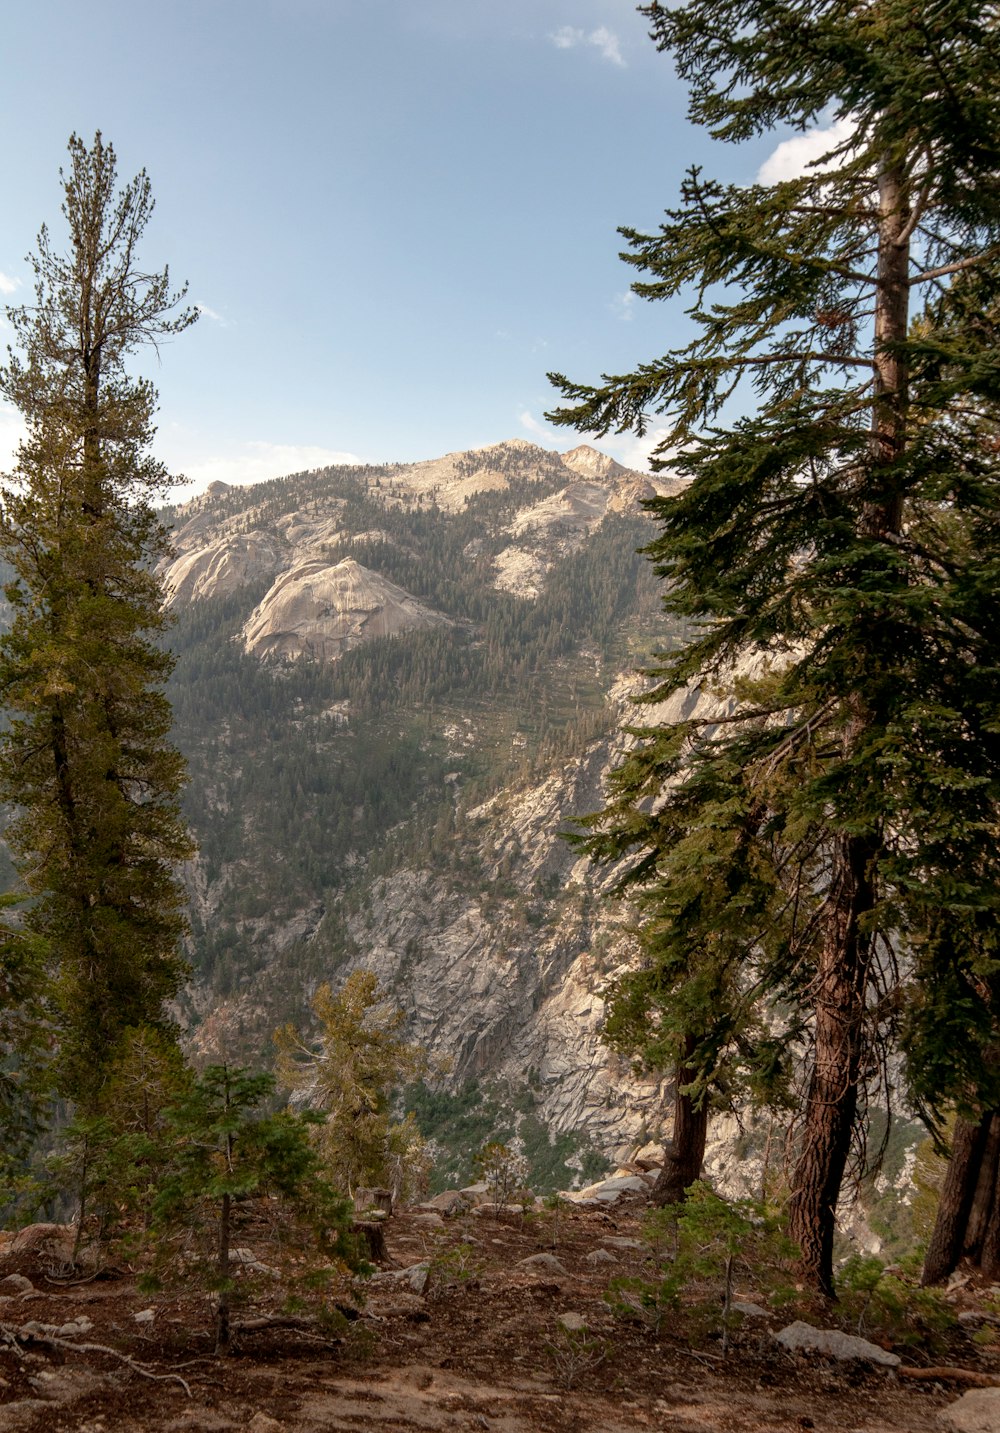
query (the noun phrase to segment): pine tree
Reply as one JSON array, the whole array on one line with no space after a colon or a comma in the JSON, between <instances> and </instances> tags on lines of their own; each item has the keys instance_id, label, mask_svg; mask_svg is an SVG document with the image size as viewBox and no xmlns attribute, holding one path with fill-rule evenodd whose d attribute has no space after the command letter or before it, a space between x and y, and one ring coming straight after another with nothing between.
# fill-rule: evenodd
<instances>
[{"instance_id":1,"label":"pine tree","mask_svg":"<svg viewBox=\"0 0 1000 1433\"><path fill-rule=\"evenodd\" d=\"M164 1004L177 990L185 968L177 950L184 926L176 863L192 852L176 803L184 765L167 740L172 716L161 688L172 662L158 642L164 626L155 562L167 549L150 497L169 483L165 470L149 453L157 394L149 382L128 372L133 352L186 329L196 316L170 288L168 272L146 273L138 249L154 205L145 172L119 189L114 150L97 134L90 148L73 135L62 183L70 248L62 255L43 226L34 258L35 303L8 310L18 348L0 371L0 393L20 411L28 430L1 498L0 551L15 573L6 593L14 611L12 630L0 641L0 689L11 720L0 749L0 793L17 811L7 833L22 879L33 898L27 927L46 939L54 966L60 1091L93 1113L108 1064L125 1030L164 1021Z\"/></svg>"},{"instance_id":2,"label":"pine tree","mask_svg":"<svg viewBox=\"0 0 1000 1433\"><path fill-rule=\"evenodd\" d=\"M694 290L695 339L687 347L591 388L551 375L573 406L549 416L589 432L645 431L654 411L671 417L656 457L692 479L684 495L655 504L662 531L648 552L667 583L666 609L699 623L694 639L661 666L655 700L713 680L727 697L725 716L643 731L592 831L592 851L608 859L632 853L634 881L646 890L648 964L618 997L637 1001L684 1069L681 1085L697 1102L730 1071L767 1066L767 1045L752 1037L752 1011L764 994L779 997L812 1050L789 1219L809 1280L831 1293L835 1209L869 1086L904 1009L910 1079L928 1107L988 1078L986 1055L996 1009L990 994L999 871L994 839L1000 769L995 713L998 617L997 351L1000 131L993 98L1000 43L993 10L965 0L877 0L871 4L694 0L682 8L644 6L658 48L671 51L691 91L691 117L719 139L739 143L785 124L802 131L820 119L837 122L827 155L799 178L742 186L715 183L693 169L658 233L624 230L639 295L656 301ZM750 416L733 418L729 398L745 379L757 395ZM956 989L964 996L943 1024L929 1018ZM913 976L901 979L897 955L908 947Z\"/></svg>"}]
</instances>

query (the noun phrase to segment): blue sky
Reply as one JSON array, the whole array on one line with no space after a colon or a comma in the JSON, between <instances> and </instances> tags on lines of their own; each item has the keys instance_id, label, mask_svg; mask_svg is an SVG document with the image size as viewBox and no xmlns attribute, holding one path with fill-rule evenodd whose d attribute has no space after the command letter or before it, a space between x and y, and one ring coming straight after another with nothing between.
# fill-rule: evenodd
<instances>
[{"instance_id":1,"label":"blue sky","mask_svg":"<svg viewBox=\"0 0 1000 1433\"><path fill-rule=\"evenodd\" d=\"M584 382L661 353L685 334L684 308L646 305L627 296L630 272L618 259L617 225L654 226L691 161L736 181L751 180L779 140L738 150L713 145L685 120L686 95L629 0L140 0L37 0L6 9L0 123L6 136L0 245L0 296L13 303L29 295L24 259L43 220L61 238L58 173L71 130L88 139L98 127L114 143L124 178L146 167L158 202L143 258L186 281L204 316L194 329L142 363L161 391L158 455L201 487L211 480L248 481L349 458L409 461L518 436L565 449L577 441L567 429L549 434L541 415L556 402L544 374L554 368ZM649 446L627 437L600 446L639 467ZM6 466L17 431L16 415L0 409L0 467Z\"/></svg>"}]
</instances>

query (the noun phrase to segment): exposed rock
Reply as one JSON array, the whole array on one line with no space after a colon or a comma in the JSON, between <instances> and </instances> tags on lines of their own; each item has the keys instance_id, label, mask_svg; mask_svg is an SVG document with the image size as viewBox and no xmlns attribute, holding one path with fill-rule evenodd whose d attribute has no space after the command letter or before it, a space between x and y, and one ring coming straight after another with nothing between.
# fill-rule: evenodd
<instances>
[{"instance_id":1,"label":"exposed rock","mask_svg":"<svg viewBox=\"0 0 1000 1433\"><path fill-rule=\"evenodd\" d=\"M133 1314L134 1322L142 1324L151 1324L155 1319L155 1311L152 1307L138 1311Z\"/></svg>"},{"instance_id":2,"label":"exposed rock","mask_svg":"<svg viewBox=\"0 0 1000 1433\"><path fill-rule=\"evenodd\" d=\"M517 1261L517 1267L526 1268L534 1270L542 1270L563 1276L568 1276L568 1272L565 1267L555 1255L545 1252L540 1252Z\"/></svg>"},{"instance_id":3,"label":"exposed rock","mask_svg":"<svg viewBox=\"0 0 1000 1433\"><path fill-rule=\"evenodd\" d=\"M246 1426L245 1433L279 1433L283 1426L278 1420L258 1410Z\"/></svg>"},{"instance_id":4,"label":"exposed rock","mask_svg":"<svg viewBox=\"0 0 1000 1433\"><path fill-rule=\"evenodd\" d=\"M447 1218L466 1212L471 1206L471 1201L465 1192L453 1190L446 1190L414 1207L419 1211L436 1212Z\"/></svg>"},{"instance_id":5,"label":"exposed rock","mask_svg":"<svg viewBox=\"0 0 1000 1433\"><path fill-rule=\"evenodd\" d=\"M564 1196L576 1203L594 1200L604 1204L614 1204L628 1194L648 1194L649 1184L640 1176L626 1175L599 1182L579 1191L567 1191Z\"/></svg>"},{"instance_id":6,"label":"exposed rock","mask_svg":"<svg viewBox=\"0 0 1000 1433\"><path fill-rule=\"evenodd\" d=\"M430 1266L428 1262L421 1262L402 1269L382 1271L371 1276L369 1282L373 1285L391 1286L395 1285L407 1288L416 1294L423 1294L427 1288Z\"/></svg>"},{"instance_id":7,"label":"exposed rock","mask_svg":"<svg viewBox=\"0 0 1000 1433\"><path fill-rule=\"evenodd\" d=\"M901 1361L898 1356L862 1338L833 1329L818 1329L801 1321L795 1321L775 1335L775 1340L790 1351L815 1351L842 1361L859 1359L889 1367L897 1367Z\"/></svg>"},{"instance_id":8,"label":"exposed rock","mask_svg":"<svg viewBox=\"0 0 1000 1433\"><path fill-rule=\"evenodd\" d=\"M607 1250L602 1247L592 1251L585 1256L585 1262L592 1266L597 1266L617 1262L615 1256Z\"/></svg>"},{"instance_id":9,"label":"exposed rock","mask_svg":"<svg viewBox=\"0 0 1000 1433\"><path fill-rule=\"evenodd\" d=\"M262 579L274 577L287 559L287 550L274 534L257 531L225 536L191 551L183 552L163 569L161 575L167 594L167 605L226 596Z\"/></svg>"},{"instance_id":10,"label":"exposed rock","mask_svg":"<svg viewBox=\"0 0 1000 1433\"><path fill-rule=\"evenodd\" d=\"M245 650L262 658L292 660L305 656L321 662L332 662L363 641L398 635L405 631L452 625L450 618L426 606L394 583L348 558L333 565L319 557L283 572L248 619L243 631Z\"/></svg>"},{"instance_id":11,"label":"exposed rock","mask_svg":"<svg viewBox=\"0 0 1000 1433\"><path fill-rule=\"evenodd\" d=\"M567 1311L557 1315L557 1321L567 1332L580 1332L586 1330L588 1326L586 1318L578 1312L572 1311Z\"/></svg>"},{"instance_id":12,"label":"exposed rock","mask_svg":"<svg viewBox=\"0 0 1000 1433\"><path fill-rule=\"evenodd\" d=\"M6 1276L0 1280L0 1290L7 1294L22 1294L34 1292L34 1286L29 1278L23 1275L15 1273Z\"/></svg>"},{"instance_id":13,"label":"exposed rock","mask_svg":"<svg viewBox=\"0 0 1000 1433\"><path fill-rule=\"evenodd\" d=\"M730 1306L732 1311L740 1314L745 1317L754 1318L767 1318L769 1315L766 1309L755 1303L742 1300L733 1300Z\"/></svg>"},{"instance_id":14,"label":"exposed rock","mask_svg":"<svg viewBox=\"0 0 1000 1433\"><path fill-rule=\"evenodd\" d=\"M665 1146L661 1143L650 1141L636 1150L630 1157L630 1162L645 1170L658 1172L663 1165L665 1157Z\"/></svg>"},{"instance_id":15,"label":"exposed rock","mask_svg":"<svg viewBox=\"0 0 1000 1433\"><path fill-rule=\"evenodd\" d=\"M440 1214L432 1211L413 1215L412 1223L418 1227L443 1230L445 1226L444 1220Z\"/></svg>"},{"instance_id":16,"label":"exposed rock","mask_svg":"<svg viewBox=\"0 0 1000 1433\"><path fill-rule=\"evenodd\" d=\"M938 1416L944 1427L952 1433L1000 1433L1000 1388L982 1388L967 1391L955 1402L939 1412Z\"/></svg>"}]
</instances>

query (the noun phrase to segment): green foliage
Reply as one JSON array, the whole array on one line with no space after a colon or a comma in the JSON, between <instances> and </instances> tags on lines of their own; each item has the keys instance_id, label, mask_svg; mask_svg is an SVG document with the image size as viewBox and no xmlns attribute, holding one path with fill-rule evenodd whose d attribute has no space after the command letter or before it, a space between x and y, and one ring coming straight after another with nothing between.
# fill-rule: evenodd
<instances>
[{"instance_id":1,"label":"green foliage","mask_svg":"<svg viewBox=\"0 0 1000 1433\"><path fill-rule=\"evenodd\" d=\"M844 1316L850 1319L857 1333L887 1336L895 1343L937 1351L943 1347L943 1337L956 1326L956 1314L939 1289L921 1288L917 1278L906 1274L899 1266L887 1267L874 1256L853 1255L839 1268L837 1276L837 1292Z\"/></svg>"},{"instance_id":2,"label":"green foliage","mask_svg":"<svg viewBox=\"0 0 1000 1433\"><path fill-rule=\"evenodd\" d=\"M665 1318L684 1306L685 1329L721 1330L723 1352L728 1350L731 1333L742 1317L731 1308L737 1278L749 1279L756 1295L779 1307L792 1297L790 1267L798 1252L784 1231L784 1219L762 1203L750 1200L728 1201L715 1194L709 1186L699 1181L689 1189L685 1203L649 1211L644 1221L643 1236L652 1247L659 1266L655 1280L625 1279L613 1280L605 1297L620 1316L638 1319L658 1333Z\"/></svg>"},{"instance_id":3,"label":"green foliage","mask_svg":"<svg viewBox=\"0 0 1000 1433\"><path fill-rule=\"evenodd\" d=\"M304 1298L309 1287L325 1295L347 1270L362 1268L356 1241L350 1231L351 1206L323 1178L321 1162L311 1135L316 1119L287 1109L268 1115L265 1107L274 1090L273 1076L220 1066L209 1067L169 1112L170 1157L153 1205L154 1272L147 1281L148 1288L167 1277L195 1283L215 1294L217 1345L222 1350L229 1344L231 1308L239 1290L232 1250L241 1235L251 1240L259 1262L263 1264L270 1245L282 1259L292 1252L305 1262L299 1266Z\"/></svg>"},{"instance_id":4,"label":"green foliage","mask_svg":"<svg viewBox=\"0 0 1000 1433\"><path fill-rule=\"evenodd\" d=\"M585 1327L580 1329L568 1328L560 1322L552 1339L543 1344L544 1352L552 1364L560 1386L567 1390L576 1387L585 1376L605 1363L609 1355L608 1344L592 1336Z\"/></svg>"},{"instance_id":5,"label":"green foliage","mask_svg":"<svg viewBox=\"0 0 1000 1433\"><path fill-rule=\"evenodd\" d=\"M428 1290L433 1297L446 1297L455 1286L463 1286L476 1283L486 1264L478 1255L473 1245L464 1241L439 1250L434 1255L430 1263L428 1281Z\"/></svg>"},{"instance_id":6,"label":"green foliage","mask_svg":"<svg viewBox=\"0 0 1000 1433\"><path fill-rule=\"evenodd\" d=\"M396 1201L415 1195L427 1176L428 1159L415 1119L409 1115L401 1122L392 1120L391 1099L397 1087L428 1069L426 1053L404 1037L405 1012L389 1003L372 971L353 971L336 995L326 983L319 988L311 1005L321 1027L317 1038L308 1041L290 1024L276 1033L278 1075L284 1088L301 1093L310 1108L321 1111L326 1121L316 1130L316 1141L334 1180L351 1191L359 1185L389 1185Z\"/></svg>"},{"instance_id":7,"label":"green foliage","mask_svg":"<svg viewBox=\"0 0 1000 1433\"><path fill-rule=\"evenodd\" d=\"M177 947L185 928L176 865L193 851L176 804L184 765L167 740L172 717L162 687L172 664L157 641L165 626L155 565L167 548L149 498L171 481L151 454L156 390L131 372L135 351L184 330L197 316L193 309L174 312L184 293L172 293L167 272L149 273L137 251L154 205L145 173L119 188L114 150L97 134L90 148L73 135L62 185L70 251L60 255L43 227L34 258L35 304L7 309L17 348L0 372L0 394L20 412L28 430L2 498L0 553L14 573L5 590L13 624L0 641L0 690L11 719L0 743L0 796L16 808L6 834L21 878L34 899L26 915L26 928L43 938L55 973L50 995L59 1045L56 1067L59 1089L93 1115L109 1056L124 1029L165 1022L164 1003L178 991L185 969Z\"/></svg>"},{"instance_id":8,"label":"green foliage","mask_svg":"<svg viewBox=\"0 0 1000 1433\"><path fill-rule=\"evenodd\" d=\"M527 1160L515 1150L501 1142L493 1140L485 1144L475 1157L474 1162L479 1177L487 1184L491 1201L499 1213L515 1202L523 1203L527 1194L526 1185L529 1168Z\"/></svg>"},{"instance_id":9,"label":"green foliage","mask_svg":"<svg viewBox=\"0 0 1000 1433\"><path fill-rule=\"evenodd\" d=\"M642 898L645 965L612 992L612 1036L655 1066L685 1064L681 1083L693 1099L740 1086L759 1100L788 1098L786 1054L798 1035L815 1045L791 1215L809 1279L829 1292L835 1199L868 1098L886 1068L869 1053L904 1043L912 1092L931 1118L972 1089L989 1108L997 1103L989 1052L996 1035L1000 858L993 835L1000 801L1000 733L994 716L1000 605L998 445L1000 274L1000 123L991 99L1000 46L992 16L972 0L854 7L832 0L778 6L746 0L641 7L690 88L692 119L736 144L823 118L841 124L846 136L801 175L769 184L718 183L693 168L656 232L623 229L636 294L653 301L689 297L693 339L631 372L585 386L552 374L569 405L548 417L589 432L646 431L654 412L666 415L656 460L690 479L682 495L653 504L661 531L647 551L665 586L665 610L697 625L682 648L658 663L646 702L675 701L676 726L641 725L585 844L599 860L628 860L626 876ZM759 1017L760 1001L781 1002L782 1042ZM695 690L719 698L693 715ZM895 955L902 944L912 956L904 979ZM729 402L738 387L747 411Z\"/></svg>"},{"instance_id":10,"label":"green foliage","mask_svg":"<svg viewBox=\"0 0 1000 1433\"><path fill-rule=\"evenodd\" d=\"M106 1071L106 1081L95 1113L79 1112L59 1134L58 1151L47 1160L49 1176L56 1188L72 1200L76 1214L75 1258L86 1248L88 1265L99 1267L111 1255L135 1253L152 1221L153 1202L170 1160L173 1134L169 1111L175 1101L190 1092L191 1075L175 1042L157 1029L146 1027L126 1032Z\"/></svg>"}]
</instances>

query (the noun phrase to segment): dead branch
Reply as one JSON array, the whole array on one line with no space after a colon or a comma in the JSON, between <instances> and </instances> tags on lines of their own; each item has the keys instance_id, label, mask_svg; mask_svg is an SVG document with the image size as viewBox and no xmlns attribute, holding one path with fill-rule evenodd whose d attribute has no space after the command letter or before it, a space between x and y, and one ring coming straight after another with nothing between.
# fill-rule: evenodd
<instances>
[{"instance_id":1,"label":"dead branch","mask_svg":"<svg viewBox=\"0 0 1000 1433\"><path fill-rule=\"evenodd\" d=\"M88 1342L80 1343L52 1334L46 1334L33 1329L22 1333L21 1329L8 1325L0 1325L0 1332L11 1344L18 1345L22 1342L31 1342L79 1353L101 1353L118 1360L143 1377L153 1381L175 1381L181 1385L188 1397L193 1397L189 1385L178 1373L156 1373L145 1367L129 1355L108 1345Z\"/></svg>"},{"instance_id":2,"label":"dead branch","mask_svg":"<svg viewBox=\"0 0 1000 1433\"><path fill-rule=\"evenodd\" d=\"M919 1368L900 1365L894 1370L899 1377L920 1381L934 1381L963 1383L977 1387L1000 1387L1000 1376L987 1374L951 1366Z\"/></svg>"}]
</instances>

